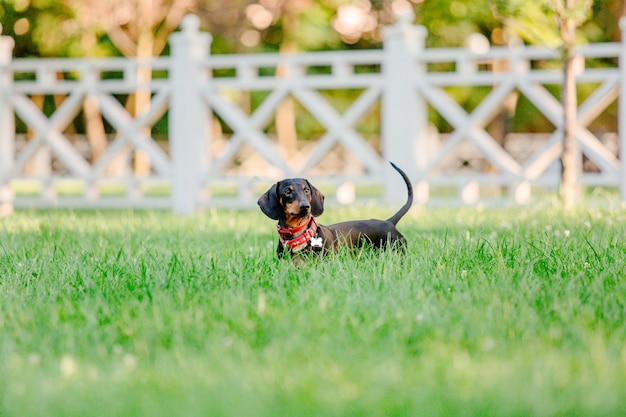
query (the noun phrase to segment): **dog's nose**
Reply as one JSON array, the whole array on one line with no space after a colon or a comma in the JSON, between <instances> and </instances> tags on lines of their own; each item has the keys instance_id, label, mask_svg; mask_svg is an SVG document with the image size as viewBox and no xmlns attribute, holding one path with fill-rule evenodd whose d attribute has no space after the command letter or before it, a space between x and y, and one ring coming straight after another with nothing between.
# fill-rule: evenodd
<instances>
[{"instance_id":1,"label":"dog's nose","mask_svg":"<svg viewBox=\"0 0 626 417\"><path fill-rule=\"evenodd\" d=\"M308 211L310 208L310 204L307 202L303 202L299 204L301 205L299 206L301 211Z\"/></svg>"}]
</instances>

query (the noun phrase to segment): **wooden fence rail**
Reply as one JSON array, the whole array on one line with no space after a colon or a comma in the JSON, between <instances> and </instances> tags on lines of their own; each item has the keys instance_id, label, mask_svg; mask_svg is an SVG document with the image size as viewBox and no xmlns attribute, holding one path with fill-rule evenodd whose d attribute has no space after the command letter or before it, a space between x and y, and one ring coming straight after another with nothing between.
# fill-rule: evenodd
<instances>
[{"instance_id":1,"label":"wooden fence rail","mask_svg":"<svg viewBox=\"0 0 626 417\"><path fill-rule=\"evenodd\" d=\"M171 56L145 61L121 58L97 59L12 59L13 39L0 36L0 211L10 211L14 206L121 207L170 208L179 213L190 213L201 207L225 205L243 207L253 205L261 189L278 178L302 175L326 186L331 200L348 201L355 188L381 189L387 202L404 200L403 186L386 162L392 160L405 169L414 183L419 204L430 203L452 188L453 196L468 204L480 201L484 189L496 187L515 203L527 202L534 187L557 187L563 112L557 90L562 81L558 52L549 48L522 46L491 47L477 36L463 48L425 48L426 30L410 23L412 16L399 16L397 24L386 28L382 50L322 52L297 54L210 55L211 35L199 31L198 18L190 15L170 38ZM576 137L581 153L580 184L618 188L621 198L626 200L626 174L621 162L626 157L626 89L626 46L622 43L583 45L576 50L579 66L577 81L587 92L579 107ZM548 131L492 129L504 111L514 111L520 97L547 121ZM287 100L297 107L296 127L300 136L312 131L312 137L303 138L289 151L277 136L277 112ZM91 142L93 133L84 128L88 104L97 109L99 123L106 128L106 145L97 155ZM150 95L150 104L135 114L130 110L129 99L140 90ZM131 167L139 152L149 161L149 171L140 173ZM591 126L600 115L614 121L603 127Z\"/></svg>"}]
</instances>

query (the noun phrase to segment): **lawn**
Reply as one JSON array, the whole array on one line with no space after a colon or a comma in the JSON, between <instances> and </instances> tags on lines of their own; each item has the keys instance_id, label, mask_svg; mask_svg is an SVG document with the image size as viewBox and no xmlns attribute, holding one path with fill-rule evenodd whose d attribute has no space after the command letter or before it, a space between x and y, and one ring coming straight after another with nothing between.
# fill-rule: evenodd
<instances>
[{"instance_id":1,"label":"lawn","mask_svg":"<svg viewBox=\"0 0 626 417\"><path fill-rule=\"evenodd\" d=\"M523 208L413 209L399 225L410 243L406 253L343 253L299 267L274 259L275 225L258 211L211 210L191 217L148 211L20 211L0 220L0 416L256 416L623 416L626 411L626 207L586 208L566 214L549 204ZM394 209L365 207L328 210L320 220L323 224L356 217L387 217Z\"/></svg>"}]
</instances>

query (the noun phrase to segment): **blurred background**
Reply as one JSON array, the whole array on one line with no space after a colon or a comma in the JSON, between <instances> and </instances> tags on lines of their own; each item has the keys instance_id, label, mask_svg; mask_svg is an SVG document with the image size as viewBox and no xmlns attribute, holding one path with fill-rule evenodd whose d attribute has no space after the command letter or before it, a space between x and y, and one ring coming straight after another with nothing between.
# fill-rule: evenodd
<instances>
[{"instance_id":1,"label":"blurred background","mask_svg":"<svg viewBox=\"0 0 626 417\"><path fill-rule=\"evenodd\" d=\"M1 0L0 5L0 20L4 34L16 38L15 57L159 56L167 53L167 37L176 30L184 14L193 13L200 17L203 29L213 34L212 54L228 53L331 50L376 48L382 45L381 27L393 23L394 10L412 8L415 14L415 23L425 26L429 33L427 46L461 46L470 33L481 33L495 44L504 43L507 24L518 30L521 25L501 18L500 11L508 6L541 5L541 1L524 0L508 1L434 0L260 0L44 0ZM625 11L624 0L594 0L590 17L580 29L580 42L619 41L620 34L617 22ZM536 27L517 31L528 42L542 42ZM543 19L536 16L537 23Z\"/></svg>"},{"instance_id":2,"label":"blurred background","mask_svg":"<svg viewBox=\"0 0 626 417\"><path fill-rule=\"evenodd\" d=\"M228 0L0 0L0 22L2 34L15 38L14 57L107 57L120 56L144 58L169 54L168 36L178 29L181 19L190 12L200 17L202 30L210 32L213 38L211 54L270 52L298 52L328 50L375 49L382 47L382 28L394 22L394 12L404 9L412 9L415 15L414 22L425 27L428 33L426 47L462 47L470 35L481 34L493 45L504 45L516 36L529 44L542 44L559 47L559 40L555 25L546 5L550 1L520 0L492 1L450 0ZM576 0L592 6L578 32L577 43L620 42L619 18L626 14L626 0ZM535 111L524 112L524 100L517 104L519 111L511 120L513 132L519 124L527 131L548 132L554 127ZM451 92L457 102L466 108L474 108L480 98L467 89ZM613 107L596 121L604 130L614 132L616 112ZM316 136L314 125L307 129L305 119L299 126L302 137ZM431 113L431 123L441 131L448 131L445 121ZM579 93L583 97L588 94L583 86ZM126 108L132 108L134 103L126 103ZM593 65L603 66L601 60Z\"/></svg>"},{"instance_id":3,"label":"blurred background","mask_svg":"<svg viewBox=\"0 0 626 417\"><path fill-rule=\"evenodd\" d=\"M211 55L277 52L292 53L313 51L381 49L383 44L383 28L394 23L397 15L404 13L427 29L426 48L468 47L471 39L480 50L481 44L506 45L512 42L560 47L560 38L553 8L560 1L544 0L498 0L482 1L460 0L177 0L0 0L0 23L3 35L15 39L13 57L19 58L72 57L78 58L117 57L147 58L170 55L169 36L178 29L185 14L194 14L200 18L201 30L212 34ZM618 21L626 12L626 0L576 0L575 10L585 14L575 18L580 24L576 40L578 44L601 42L618 42L622 39ZM305 145L295 143L319 138L326 130L311 115L287 98L276 110L276 122L267 128L268 135L277 138L285 155L292 155ZM111 141L115 130L98 115L90 117L95 111L87 100L81 115L64 130L68 138L86 131L90 144L83 152L91 162L96 161ZM515 95L506 118L505 134L518 132L548 134L554 130L554 125L523 96ZM489 92L474 88L452 87L445 90L467 111L474 109ZM604 132L617 132L617 102L609 106L590 124L589 129L600 138ZM380 133L380 121L375 108L359 122L358 132L376 148ZM149 103L151 96L137 93L115 96L131 114L138 115ZM63 97L33 95L29 98L48 116L52 114ZM346 89L324 94L332 98L337 108L347 108L359 94ZM427 122L440 134L450 134L454 129L439 113L430 109ZM151 136L165 148L168 134L167 118L163 117L151 127ZM215 144L225 143L233 128L216 117L213 135ZM616 67L616 58L602 58L585 63L594 67ZM26 123L16 117L16 132L26 142L31 134ZM598 85L578 85L579 100L585 100ZM137 173L149 173L151 168L136 155L133 170ZM248 107L255 108L266 96L244 96ZM454 164L461 170L474 163L467 157ZM557 69L559 62L547 61L532 64ZM559 96L559 85L545 86L555 97ZM489 170L488 164L482 164L478 170ZM74 75L59 73L61 77Z\"/></svg>"},{"instance_id":4,"label":"blurred background","mask_svg":"<svg viewBox=\"0 0 626 417\"><path fill-rule=\"evenodd\" d=\"M393 22L393 9L412 8L415 13L415 23L425 26L429 33L427 46L461 46L470 33L482 33L495 44L504 42L504 24L497 11L503 6L496 1L445 0L355 0L351 1L333 0L111 0L1 0L0 5L0 19L4 34L16 38L15 57L69 56L74 57L105 56L156 56L167 54L167 37L176 30L184 14L195 13L201 18L203 29L213 34L212 54L226 53L330 50L376 48L382 46L381 28ZM619 41L620 34L617 22L624 13L624 0L594 0L590 18L581 28L580 35L583 42ZM537 41L539 37L526 29L522 34L527 42ZM530 5L542 2L526 1Z\"/></svg>"}]
</instances>

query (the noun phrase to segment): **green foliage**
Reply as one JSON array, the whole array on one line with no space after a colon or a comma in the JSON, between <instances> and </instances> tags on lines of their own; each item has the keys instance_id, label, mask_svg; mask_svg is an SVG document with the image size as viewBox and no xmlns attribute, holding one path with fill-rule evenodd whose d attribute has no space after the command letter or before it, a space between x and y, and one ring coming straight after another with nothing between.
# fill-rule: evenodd
<instances>
[{"instance_id":1,"label":"green foliage","mask_svg":"<svg viewBox=\"0 0 626 417\"><path fill-rule=\"evenodd\" d=\"M562 47L562 38L559 28L559 19L572 20L577 28L590 18L592 0L577 0L571 9L567 8L564 0L494 0L492 4L495 14L500 17L508 28L523 39L531 43L541 44L556 48ZM584 34L579 34L580 40L585 40Z\"/></svg>"},{"instance_id":2,"label":"green foliage","mask_svg":"<svg viewBox=\"0 0 626 417\"><path fill-rule=\"evenodd\" d=\"M529 41L554 45L556 32L552 5L553 1L545 0L539 1L527 0L476 2L469 0L430 0L416 4L416 23L423 25L428 29L429 36L426 41L432 46L460 46L469 34L479 32L489 37L501 25L492 12L496 11L497 16L517 19L519 34ZM75 14L67 1L41 0L0 0L0 21L3 27L3 34L17 37L16 57L37 55L54 56L84 56L87 46L81 42L84 29L75 20ZM337 49L346 48L330 24L340 2L329 0L310 1L308 9L298 15L297 30L290 34L283 34L283 26L279 17L262 35L259 50L275 50L287 35L295 40L300 50ZM204 0L195 5L206 27L214 36L213 49L215 53L232 53L242 50L238 38L247 23L241 17L248 2L240 0L234 9L216 1ZM575 17L580 23L592 17L581 29L580 40L599 41L615 41L620 39L620 32L616 22L620 14L619 2L608 0L594 0L592 11L588 13L580 6ZM99 32L97 46L88 46L92 55L115 55L115 49L106 36ZM22 35L16 35L13 29L16 21L21 18L27 18L30 30ZM359 48L380 47L380 40L372 37L353 46ZM372 1L373 10L385 10L385 1ZM392 23L389 16L381 24ZM577 0L578 5L585 0Z\"/></svg>"},{"instance_id":3,"label":"green foliage","mask_svg":"<svg viewBox=\"0 0 626 417\"><path fill-rule=\"evenodd\" d=\"M63 1L45 0L0 0L0 15L3 28L3 35L8 35L16 38L16 43L14 55L18 57L37 56L84 56L86 47L83 43L83 36L85 31L76 20L74 10ZM114 50L106 39L96 39L96 43L89 46L89 52L91 56L107 56L114 55ZM24 33L16 33L16 24L19 20L28 22Z\"/></svg>"},{"instance_id":4,"label":"green foliage","mask_svg":"<svg viewBox=\"0 0 626 417\"><path fill-rule=\"evenodd\" d=\"M626 408L626 363L623 342L626 338L625 208L592 208L565 215L556 207L502 209L414 209L399 225L410 243L406 253L345 253L298 268L274 259L275 236L272 223L259 212L215 210L186 219L159 212L112 212L20 211L0 221L0 411L1 416L142 416L413 415L446 416L576 415L617 416ZM329 209L322 219L326 223L363 216L386 217L390 210L371 208Z\"/></svg>"},{"instance_id":5,"label":"green foliage","mask_svg":"<svg viewBox=\"0 0 626 417\"><path fill-rule=\"evenodd\" d=\"M467 36L473 33L481 33L489 37L494 28L498 27L499 23L493 15L488 2L479 2L468 0L440 0L438 1L425 1L420 4L416 12L416 21L427 28L428 32L427 43L431 46L462 46Z\"/></svg>"},{"instance_id":6,"label":"green foliage","mask_svg":"<svg viewBox=\"0 0 626 417\"><path fill-rule=\"evenodd\" d=\"M330 8L323 4L317 2L308 10L299 17L298 30L293 35L295 42L299 45L299 50L306 51L336 49L341 49L341 41L338 35L330 26L329 22L332 20L335 10Z\"/></svg>"}]
</instances>

